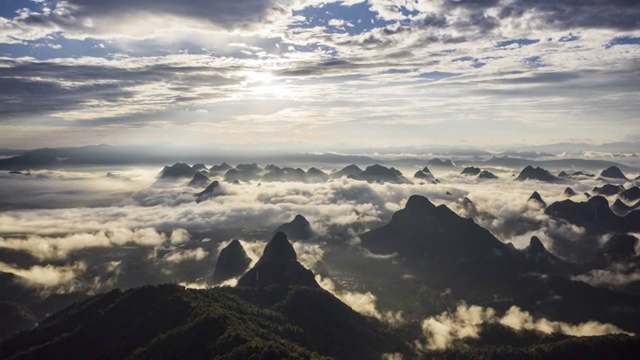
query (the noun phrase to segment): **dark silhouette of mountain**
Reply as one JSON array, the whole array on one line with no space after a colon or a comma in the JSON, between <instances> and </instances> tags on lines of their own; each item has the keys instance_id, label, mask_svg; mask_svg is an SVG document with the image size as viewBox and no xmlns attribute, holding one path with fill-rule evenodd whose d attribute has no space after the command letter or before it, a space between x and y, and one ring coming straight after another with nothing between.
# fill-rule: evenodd
<instances>
[{"instance_id":1,"label":"dark silhouette of mountain","mask_svg":"<svg viewBox=\"0 0 640 360\"><path fill-rule=\"evenodd\" d=\"M248 268L251 262L240 242L237 240L232 240L226 247L221 250L216 263L213 275L213 281L216 283L220 283L229 279L241 276Z\"/></svg>"},{"instance_id":2,"label":"dark silhouette of mountain","mask_svg":"<svg viewBox=\"0 0 640 360\"><path fill-rule=\"evenodd\" d=\"M307 175L304 170L298 168L294 168L288 167L280 168L274 165L269 166L270 170L260 178L264 181L282 181L303 182L307 180Z\"/></svg>"},{"instance_id":3,"label":"dark silhouette of mountain","mask_svg":"<svg viewBox=\"0 0 640 360\"><path fill-rule=\"evenodd\" d=\"M253 163L251 164L238 164L235 168L229 169L225 174L223 179L227 182L232 182L236 180L243 181L248 181L255 180L259 178L262 170L257 164Z\"/></svg>"},{"instance_id":4,"label":"dark silhouette of mountain","mask_svg":"<svg viewBox=\"0 0 640 360\"><path fill-rule=\"evenodd\" d=\"M413 194L407 201L405 208L396 212L388 224L360 235L362 246L377 254L397 254L408 259L421 262L430 262L435 266L443 266L447 268L458 267L462 268L461 264L468 264L483 261L496 257L497 253L506 254L512 251L506 245L497 239L488 231L473 222L473 220L462 218L443 205L436 206L425 197Z\"/></svg>"},{"instance_id":5,"label":"dark silhouette of mountain","mask_svg":"<svg viewBox=\"0 0 640 360\"><path fill-rule=\"evenodd\" d=\"M563 196L568 197L572 197L577 195L577 193L570 187L566 187L564 191L563 192Z\"/></svg>"},{"instance_id":6,"label":"dark silhouette of mountain","mask_svg":"<svg viewBox=\"0 0 640 360\"><path fill-rule=\"evenodd\" d=\"M640 189L636 186L634 186L630 188L625 190L621 193L620 194L620 198L626 201L630 202L634 202L640 200Z\"/></svg>"},{"instance_id":7,"label":"dark silhouette of mountain","mask_svg":"<svg viewBox=\"0 0 640 360\"><path fill-rule=\"evenodd\" d=\"M210 179L206 176L200 172L196 172L193 176L192 180L191 180L188 185L189 187L200 188L205 187L210 184Z\"/></svg>"},{"instance_id":8,"label":"dark silhouette of mountain","mask_svg":"<svg viewBox=\"0 0 640 360\"><path fill-rule=\"evenodd\" d=\"M478 174L478 178L481 179L488 179L486 180L494 179L498 179L499 177L489 171L483 170Z\"/></svg>"},{"instance_id":9,"label":"dark silhouette of mountain","mask_svg":"<svg viewBox=\"0 0 640 360\"><path fill-rule=\"evenodd\" d=\"M357 175L351 177L357 180L363 180L372 183L395 183L397 184L410 183L402 174L400 171L394 168L387 168L378 164L374 164L376 165L369 166L361 173Z\"/></svg>"},{"instance_id":10,"label":"dark silhouette of mountain","mask_svg":"<svg viewBox=\"0 0 640 360\"><path fill-rule=\"evenodd\" d=\"M434 158L427 161L427 164L430 165L440 167L455 167L455 164L449 159L442 160L438 158Z\"/></svg>"},{"instance_id":11,"label":"dark silhouette of mountain","mask_svg":"<svg viewBox=\"0 0 640 360\"><path fill-rule=\"evenodd\" d=\"M562 171L556 175L561 178L568 178L569 176L568 172Z\"/></svg>"},{"instance_id":12,"label":"dark silhouette of mountain","mask_svg":"<svg viewBox=\"0 0 640 360\"><path fill-rule=\"evenodd\" d=\"M2 326L0 326L0 340L4 339L18 332L33 328L37 324L38 320L27 306L13 302L0 302L0 317L2 320Z\"/></svg>"},{"instance_id":13,"label":"dark silhouette of mountain","mask_svg":"<svg viewBox=\"0 0 640 360\"><path fill-rule=\"evenodd\" d=\"M307 170L306 177L307 181L314 182L325 182L330 179L328 174L327 174L323 171L314 167L312 167Z\"/></svg>"},{"instance_id":14,"label":"dark silhouette of mountain","mask_svg":"<svg viewBox=\"0 0 640 360\"><path fill-rule=\"evenodd\" d=\"M238 286L263 288L264 287L276 285L285 286L302 286L315 288L319 288L312 272L303 267L297 260L297 256L293 247L288 240L286 234L278 231L270 241L265 248L262 256L255 266L240 278L238 282Z\"/></svg>"},{"instance_id":15,"label":"dark silhouette of mountain","mask_svg":"<svg viewBox=\"0 0 640 360\"><path fill-rule=\"evenodd\" d=\"M638 239L632 235L624 234L615 234L603 244L596 254L593 260L590 262L589 267L595 269L602 269L610 267L612 264L627 263L632 259L636 258L636 248L638 244Z\"/></svg>"},{"instance_id":16,"label":"dark silhouette of mountain","mask_svg":"<svg viewBox=\"0 0 640 360\"><path fill-rule=\"evenodd\" d=\"M594 187L592 191L595 194L607 196L610 196L622 193L625 189L624 186L620 185L606 184L601 187Z\"/></svg>"},{"instance_id":17,"label":"dark silhouette of mountain","mask_svg":"<svg viewBox=\"0 0 640 360\"><path fill-rule=\"evenodd\" d=\"M553 175L548 171L542 168L538 167L534 168L531 166L526 166L521 172L516 179L518 181L531 180L535 180L547 182L556 182L560 180L559 178Z\"/></svg>"},{"instance_id":18,"label":"dark silhouette of mountain","mask_svg":"<svg viewBox=\"0 0 640 360\"><path fill-rule=\"evenodd\" d=\"M185 163L176 163L171 166L165 166L159 175L159 179L167 179L188 178L192 178L195 172L190 166Z\"/></svg>"},{"instance_id":19,"label":"dark silhouette of mountain","mask_svg":"<svg viewBox=\"0 0 640 360\"><path fill-rule=\"evenodd\" d=\"M28 172L21 171L17 171L13 170L15 171L10 171L9 174L21 175L25 176L29 176L32 175Z\"/></svg>"},{"instance_id":20,"label":"dark silhouette of mountain","mask_svg":"<svg viewBox=\"0 0 640 360\"><path fill-rule=\"evenodd\" d=\"M223 164L212 166L209 170L210 174L214 175L220 172L225 172L233 168L228 164L225 162L221 163Z\"/></svg>"},{"instance_id":21,"label":"dark silhouette of mountain","mask_svg":"<svg viewBox=\"0 0 640 360\"><path fill-rule=\"evenodd\" d=\"M481 170L482 169L472 166L468 167L466 167L462 170L461 174L466 175L476 175L480 174Z\"/></svg>"},{"instance_id":22,"label":"dark silhouette of mountain","mask_svg":"<svg viewBox=\"0 0 640 360\"><path fill-rule=\"evenodd\" d=\"M204 201L216 195L220 185L218 181L214 181L208 185L202 192L195 194L197 203Z\"/></svg>"},{"instance_id":23,"label":"dark silhouette of mountain","mask_svg":"<svg viewBox=\"0 0 640 360\"><path fill-rule=\"evenodd\" d=\"M573 168L588 169L592 170L606 168L612 166L616 166L622 169L630 169L630 168L621 164L612 161L588 159L564 159L540 160L524 159L505 156L503 157L494 157L481 163L488 166L503 166L513 168L531 166L537 167L560 168Z\"/></svg>"},{"instance_id":24,"label":"dark silhouette of mountain","mask_svg":"<svg viewBox=\"0 0 640 360\"><path fill-rule=\"evenodd\" d=\"M207 168L204 164L200 163L196 163L198 164L194 164L192 167L193 170L198 172L201 171L207 172L208 169Z\"/></svg>"},{"instance_id":25,"label":"dark silhouette of mountain","mask_svg":"<svg viewBox=\"0 0 640 360\"><path fill-rule=\"evenodd\" d=\"M351 164L338 171L334 172L330 174L330 177L334 179L338 179L344 177L354 177L362 173L364 171L356 165L352 164Z\"/></svg>"},{"instance_id":26,"label":"dark silhouette of mountain","mask_svg":"<svg viewBox=\"0 0 640 360\"><path fill-rule=\"evenodd\" d=\"M566 200L554 203L548 206L545 211L548 215L565 220L576 225L583 227L593 233L599 234L609 232L627 232L640 231L640 211L633 211L623 217L617 216L610 208L607 199L601 196L593 196L586 202L581 202L577 203L570 200Z\"/></svg>"},{"instance_id":27,"label":"dark silhouette of mountain","mask_svg":"<svg viewBox=\"0 0 640 360\"><path fill-rule=\"evenodd\" d=\"M287 238L294 240L307 240L313 236L313 231L310 224L304 216L298 214L291 222L283 224L277 228L275 232L282 232L286 234Z\"/></svg>"},{"instance_id":28,"label":"dark silhouette of mountain","mask_svg":"<svg viewBox=\"0 0 640 360\"><path fill-rule=\"evenodd\" d=\"M433 181L437 180L433 175L428 168L429 167L425 167L421 170L418 170L413 176L414 178L429 181Z\"/></svg>"},{"instance_id":29,"label":"dark silhouette of mountain","mask_svg":"<svg viewBox=\"0 0 640 360\"><path fill-rule=\"evenodd\" d=\"M631 207L627 205L619 199L616 199L612 206L611 204L611 209L616 215L620 216L624 216L634 209Z\"/></svg>"},{"instance_id":30,"label":"dark silhouette of mountain","mask_svg":"<svg viewBox=\"0 0 640 360\"><path fill-rule=\"evenodd\" d=\"M548 251L538 237L534 236L530 239L529 245L522 251L525 255L526 261L530 268L543 273L558 275L568 275L572 269L570 265L565 262Z\"/></svg>"},{"instance_id":31,"label":"dark silhouette of mountain","mask_svg":"<svg viewBox=\"0 0 640 360\"><path fill-rule=\"evenodd\" d=\"M529 196L528 201L532 201L538 204L542 207L546 207L546 203L542 198L540 194L536 191L534 191L530 197Z\"/></svg>"},{"instance_id":32,"label":"dark silhouette of mountain","mask_svg":"<svg viewBox=\"0 0 640 360\"><path fill-rule=\"evenodd\" d=\"M602 177L616 179L621 179L628 180L627 178L621 170L616 166L611 166L601 172L600 176Z\"/></svg>"}]
</instances>

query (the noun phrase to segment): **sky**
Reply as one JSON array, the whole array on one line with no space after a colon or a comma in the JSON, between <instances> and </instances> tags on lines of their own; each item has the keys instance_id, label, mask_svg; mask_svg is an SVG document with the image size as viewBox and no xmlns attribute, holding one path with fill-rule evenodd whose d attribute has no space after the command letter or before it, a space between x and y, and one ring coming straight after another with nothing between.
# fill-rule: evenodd
<instances>
[{"instance_id":1,"label":"sky","mask_svg":"<svg viewBox=\"0 0 640 360\"><path fill-rule=\"evenodd\" d=\"M366 0L182 0L66 0L3 0L0 4L0 148L28 148L87 145L103 143L128 145L173 144L189 146L277 146L290 150L437 145L482 146L584 142L640 141L640 2L636 0Z\"/></svg>"}]
</instances>

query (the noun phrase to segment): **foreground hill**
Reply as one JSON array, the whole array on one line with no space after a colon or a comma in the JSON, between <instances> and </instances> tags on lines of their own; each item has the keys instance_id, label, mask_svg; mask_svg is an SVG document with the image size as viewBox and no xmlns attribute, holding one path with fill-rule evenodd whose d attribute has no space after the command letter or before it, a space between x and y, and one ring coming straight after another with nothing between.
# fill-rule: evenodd
<instances>
[{"instance_id":1,"label":"foreground hill","mask_svg":"<svg viewBox=\"0 0 640 360\"><path fill-rule=\"evenodd\" d=\"M215 288L207 290L186 289L175 285L147 286L126 291L115 290L75 304L53 315L32 330L18 334L0 344L0 358L25 359L183 359L206 358L231 359L267 359L378 358L385 353L411 353L410 348L398 337L384 328L377 320L360 315L315 283L312 275L297 262L295 252L283 233L278 233L267 246L265 253L254 269L239 281L247 286ZM254 280L258 271L268 274L268 284ZM294 282L292 278L306 280Z\"/></svg>"}]
</instances>

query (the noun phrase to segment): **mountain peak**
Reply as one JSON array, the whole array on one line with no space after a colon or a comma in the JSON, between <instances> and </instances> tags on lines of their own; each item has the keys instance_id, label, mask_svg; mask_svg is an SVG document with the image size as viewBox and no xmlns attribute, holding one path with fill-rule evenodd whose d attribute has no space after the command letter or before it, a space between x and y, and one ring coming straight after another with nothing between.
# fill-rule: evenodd
<instances>
[{"instance_id":1,"label":"mountain peak","mask_svg":"<svg viewBox=\"0 0 640 360\"><path fill-rule=\"evenodd\" d=\"M548 182L554 182L559 180L559 178L553 175L548 171L542 168L538 167L535 168L528 164L521 172L516 179L517 181L530 180L536 180Z\"/></svg>"},{"instance_id":2,"label":"mountain peak","mask_svg":"<svg viewBox=\"0 0 640 360\"><path fill-rule=\"evenodd\" d=\"M437 207L427 198L423 196L419 195L412 195L407 201L406 206L405 204L405 209L414 212L424 212L431 211Z\"/></svg>"},{"instance_id":3,"label":"mountain peak","mask_svg":"<svg viewBox=\"0 0 640 360\"><path fill-rule=\"evenodd\" d=\"M220 282L242 275L247 269L251 262L239 240L232 240L226 247L221 250L217 260L213 276L214 282Z\"/></svg>"},{"instance_id":4,"label":"mountain peak","mask_svg":"<svg viewBox=\"0 0 640 360\"><path fill-rule=\"evenodd\" d=\"M628 180L626 176L624 174L618 167L614 166L610 166L610 167L606 169L601 172L601 177L616 179L621 179Z\"/></svg>"},{"instance_id":5,"label":"mountain peak","mask_svg":"<svg viewBox=\"0 0 640 360\"><path fill-rule=\"evenodd\" d=\"M537 254L538 253L542 253L546 252L546 249L543 244L537 236L532 236L530 240L529 246L527 248L528 252Z\"/></svg>"},{"instance_id":6,"label":"mountain peak","mask_svg":"<svg viewBox=\"0 0 640 360\"><path fill-rule=\"evenodd\" d=\"M263 254L260 261L266 260L277 261L297 261L297 255L291 244L288 239L286 234L283 232L277 232L265 247Z\"/></svg>"},{"instance_id":7,"label":"mountain peak","mask_svg":"<svg viewBox=\"0 0 640 360\"><path fill-rule=\"evenodd\" d=\"M319 288L319 286L315 280L313 273L298 262L296 253L291 244L288 240L286 234L282 232L277 232L265 247L263 254L257 264L239 279L238 285L246 287L265 287L274 285L287 286L301 286Z\"/></svg>"},{"instance_id":8,"label":"mountain peak","mask_svg":"<svg viewBox=\"0 0 640 360\"><path fill-rule=\"evenodd\" d=\"M538 203L544 207L546 207L546 204L539 193L536 191L535 190L529 198L528 201L534 201Z\"/></svg>"}]
</instances>

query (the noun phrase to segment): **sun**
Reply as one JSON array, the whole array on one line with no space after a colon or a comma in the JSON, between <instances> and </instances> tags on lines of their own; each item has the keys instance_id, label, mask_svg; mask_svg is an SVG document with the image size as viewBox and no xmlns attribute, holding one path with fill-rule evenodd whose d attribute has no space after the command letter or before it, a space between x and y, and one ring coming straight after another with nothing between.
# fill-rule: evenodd
<instances>
[{"instance_id":1,"label":"sun","mask_svg":"<svg viewBox=\"0 0 640 360\"><path fill-rule=\"evenodd\" d=\"M274 75L270 72L261 72L254 71L250 72L246 72L246 82L249 84L257 84L255 85L263 84L267 84L271 83L274 79Z\"/></svg>"}]
</instances>

